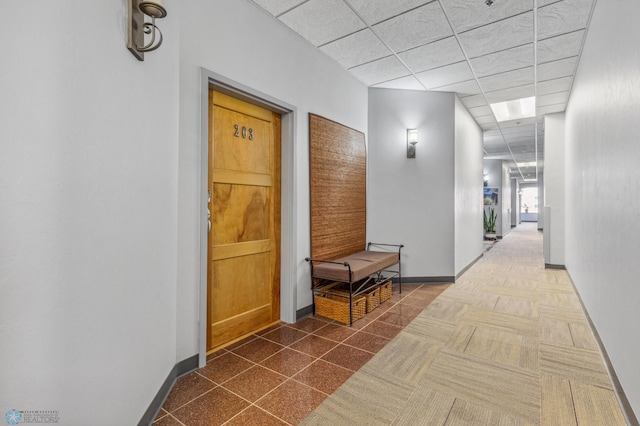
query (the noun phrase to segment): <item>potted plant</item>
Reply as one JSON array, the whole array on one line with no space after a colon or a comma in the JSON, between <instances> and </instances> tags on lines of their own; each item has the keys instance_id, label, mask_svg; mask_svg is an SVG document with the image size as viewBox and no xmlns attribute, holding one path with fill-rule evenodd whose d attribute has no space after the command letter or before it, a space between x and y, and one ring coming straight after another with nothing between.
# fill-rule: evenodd
<instances>
[{"instance_id":1,"label":"potted plant","mask_svg":"<svg viewBox=\"0 0 640 426\"><path fill-rule=\"evenodd\" d=\"M484 215L484 220L485 238L490 239L496 239L495 227L496 223L497 216L493 207L489 209L489 213L488 217L486 209L483 213Z\"/></svg>"}]
</instances>

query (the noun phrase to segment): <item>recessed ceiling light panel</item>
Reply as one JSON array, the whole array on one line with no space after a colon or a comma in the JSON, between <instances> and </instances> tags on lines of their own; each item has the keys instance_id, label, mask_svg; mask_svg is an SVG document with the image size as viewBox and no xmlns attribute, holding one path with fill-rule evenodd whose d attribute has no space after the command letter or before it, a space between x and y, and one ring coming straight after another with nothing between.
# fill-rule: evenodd
<instances>
[{"instance_id":1,"label":"recessed ceiling light panel","mask_svg":"<svg viewBox=\"0 0 640 426\"><path fill-rule=\"evenodd\" d=\"M523 118L534 117L536 112L535 101L535 97L531 97L491 104L490 105L498 122L520 119Z\"/></svg>"}]
</instances>

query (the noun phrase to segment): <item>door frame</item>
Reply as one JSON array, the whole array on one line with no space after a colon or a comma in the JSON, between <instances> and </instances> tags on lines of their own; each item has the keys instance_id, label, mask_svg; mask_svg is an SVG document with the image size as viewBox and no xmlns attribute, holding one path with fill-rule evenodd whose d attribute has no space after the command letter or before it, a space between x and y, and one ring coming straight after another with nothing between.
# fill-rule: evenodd
<instances>
[{"instance_id":1,"label":"door frame","mask_svg":"<svg viewBox=\"0 0 640 426\"><path fill-rule=\"evenodd\" d=\"M204 367L206 363L207 292L207 252L208 226L207 222L208 194L209 99L209 90L213 89L281 115L281 211L280 306L280 316L282 321L292 323L296 320L297 297L296 274L296 213L296 186L294 176L295 140L297 116L296 107L206 69L201 67L201 153L200 188L200 265L199 320L198 328L199 340L199 367Z\"/></svg>"}]
</instances>

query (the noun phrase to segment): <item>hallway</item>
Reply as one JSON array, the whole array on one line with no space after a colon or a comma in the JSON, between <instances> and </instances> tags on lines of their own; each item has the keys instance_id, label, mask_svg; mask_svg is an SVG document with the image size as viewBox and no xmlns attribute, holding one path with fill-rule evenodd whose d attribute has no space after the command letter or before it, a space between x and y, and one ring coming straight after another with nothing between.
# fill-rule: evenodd
<instances>
[{"instance_id":1,"label":"hallway","mask_svg":"<svg viewBox=\"0 0 640 426\"><path fill-rule=\"evenodd\" d=\"M522 224L494 246L452 286L446 290L375 356L305 419L304 425L367 425L414 424L445 425L462 424L485 425L510 424L579 425L624 425L625 421L597 345L585 317L579 300L565 271L543 269L542 236L534 224Z\"/></svg>"}]
</instances>

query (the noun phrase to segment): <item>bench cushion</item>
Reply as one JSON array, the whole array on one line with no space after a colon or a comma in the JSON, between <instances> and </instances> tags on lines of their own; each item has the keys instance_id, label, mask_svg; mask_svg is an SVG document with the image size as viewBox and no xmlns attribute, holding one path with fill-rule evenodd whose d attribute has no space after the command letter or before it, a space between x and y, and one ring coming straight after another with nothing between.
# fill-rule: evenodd
<instances>
[{"instance_id":1,"label":"bench cushion","mask_svg":"<svg viewBox=\"0 0 640 426\"><path fill-rule=\"evenodd\" d=\"M362 251L351 255L334 260L341 263L346 262L350 264L352 275L350 280L349 269L345 266L341 264L325 263L320 263L313 266L313 273L315 278L320 278L347 282L350 281L355 282L367 277L381 270L391 266L399 262L399 254L397 253L370 251Z\"/></svg>"}]
</instances>

